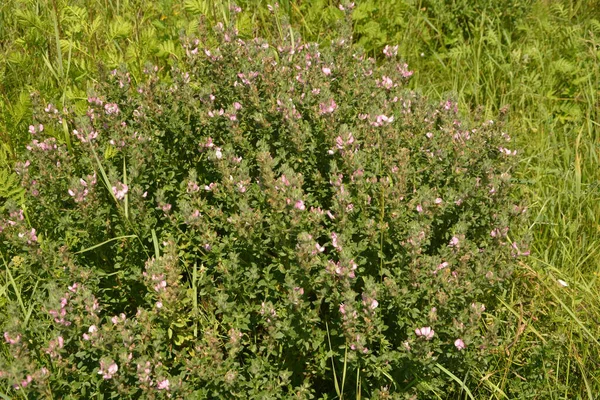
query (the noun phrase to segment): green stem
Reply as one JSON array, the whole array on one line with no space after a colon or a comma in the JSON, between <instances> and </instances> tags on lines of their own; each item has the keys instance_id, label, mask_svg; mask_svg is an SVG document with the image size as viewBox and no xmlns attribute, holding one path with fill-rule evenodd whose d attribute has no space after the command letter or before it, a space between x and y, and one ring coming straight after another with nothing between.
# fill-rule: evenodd
<instances>
[{"instance_id":1,"label":"green stem","mask_svg":"<svg viewBox=\"0 0 600 400\"><path fill-rule=\"evenodd\" d=\"M383 251L384 237L384 230L385 206L385 202L384 189L382 181L382 134L380 131L378 136L379 158L379 172L378 172L380 188L381 188L380 199L380 224L379 222L380 230L380 244L379 257L380 263L379 268L380 276L380 280L383 281L383 271L384 255Z\"/></svg>"}]
</instances>

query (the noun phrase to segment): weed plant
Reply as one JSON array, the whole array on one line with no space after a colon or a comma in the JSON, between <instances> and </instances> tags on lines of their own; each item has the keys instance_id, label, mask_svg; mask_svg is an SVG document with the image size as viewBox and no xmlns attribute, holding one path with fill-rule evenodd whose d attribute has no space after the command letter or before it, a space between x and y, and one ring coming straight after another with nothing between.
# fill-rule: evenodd
<instances>
[{"instance_id":1,"label":"weed plant","mask_svg":"<svg viewBox=\"0 0 600 400\"><path fill-rule=\"evenodd\" d=\"M353 50L350 36L342 36L325 49L303 42L293 34L273 46L259 39L244 41L233 26L217 24L215 37L184 38L182 59L168 74L160 75L158 67L146 66L144 82L136 83L127 70L107 72L90 98L85 116L32 98L39 106L29 129L32 139L15 168L28 191L21 209L9 205L2 223L6 271L19 271L19 292L24 308L6 306L10 319L4 328L6 357L0 370L13 392L70 397L114 393L123 398L171 395L180 398L259 397L367 396L374 398L472 394L466 383L470 369L490 363L490 350L500 345L497 323L483 320L484 312L494 312L504 291L509 287L516 260L528 254L525 245L508 232L524 215L525 209L511 201L511 175L517 153L500 120L479 120L467 126L452 99L433 103L405 86L413 72L398 57L396 48L386 46L381 64Z\"/></svg>"},{"instance_id":2,"label":"weed plant","mask_svg":"<svg viewBox=\"0 0 600 400\"><path fill-rule=\"evenodd\" d=\"M507 109L505 129L524 153L513 174L521 185L513 198L530 203L529 222L521 235L530 235L532 255L514 269L514 278L493 314L486 312L483 321L492 321L498 328L498 346L488 352L489 363L473 366L467 375L456 378L478 395L495 398L593 398L600 390L598 328L600 314L597 253L600 233L598 227L598 112L600 12L596 1L463 2L364 1L359 2L353 13L355 43L373 57L382 60L384 46L399 44L399 53L415 73L406 85L438 100L454 98L466 123L473 110L491 120ZM70 117L87 112L89 91L112 69L127 70L135 86L144 83L147 76L143 70L147 60L158 66L160 79L169 79L172 64L181 64L186 52L179 44L181 33L193 34L217 23L232 21L227 3L197 0L179 4L164 0L150 4L133 1L53 1L7 0L0 5L0 105L0 208L23 209L25 190L13 168L29 141L34 108L43 109L51 101L61 113L66 106ZM337 30L336 21L345 15L336 3L315 0L306 2L282 1L276 18L264 2L241 2L242 11L234 21L242 39L264 36L272 43L283 40L290 31L283 28L287 19L304 37L328 47ZM1 305L20 309L26 324L36 306L35 293L56 277L21 274L21 259L17 257L3 275ZM100 243L105 233L98 226L84 235L81 227L64 236L72 251ZM45 133L57 138L57 144L66 145L72 125L66 135L60 125ZM120 233L121 237L134 234L128 230ZM56 251L53 260L63 253Z\"/></svg>"}]
</instances>

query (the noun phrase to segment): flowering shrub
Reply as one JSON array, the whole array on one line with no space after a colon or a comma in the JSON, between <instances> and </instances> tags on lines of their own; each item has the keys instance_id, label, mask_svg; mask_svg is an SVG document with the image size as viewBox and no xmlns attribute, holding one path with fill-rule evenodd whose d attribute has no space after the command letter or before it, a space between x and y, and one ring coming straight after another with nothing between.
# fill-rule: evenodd
<instances>
[{"instance_id":1,"label":"flowering shrub","mask_svg":"<svg viewBox=\"0 0 600 400\"><path fill-rule=\"evenodd\" d=\"M99 393L111 393L120 398L321 397L343 393L378 398L448 393L451 398L461 389L452 376L464 378L471 367L484 364L497 342L494 326L483 318L495 305L506 284L516 256L525 254L520 243L510 241L508 231L524 210L511 203L510 171L516 158L509 139L496 121L480 121L468 127L451 100L434 105L404 86L412 73L391 45L381 66L352 50L348 38L333 42L329 50L290 39L274 46L260 40L242 41L233 28L216 27L216 47L208 36L183 40L187 58L168 74L148 66L144 83L132 81L126 71L111 71L88 99L86 114L42 104L32 124L32 141L16 169L28 194L23 210L15 206L0 218L2 252L8 273L21 279L11 287L23 307L2 305L6 314L0 377L14 391L64 398L90 398Z\"/></svg>"}]
</instances>

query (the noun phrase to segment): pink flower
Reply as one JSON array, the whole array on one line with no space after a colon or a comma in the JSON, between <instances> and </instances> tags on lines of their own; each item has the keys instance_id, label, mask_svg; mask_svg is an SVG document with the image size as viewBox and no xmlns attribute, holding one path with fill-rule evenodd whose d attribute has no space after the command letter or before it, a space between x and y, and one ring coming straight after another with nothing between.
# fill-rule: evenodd
<instances>
[{"instance_id":1,"label":"pink flower","mask_svg":"<svg viewBox=\"0 0 600 400\"><path fill-rule=\"evenodd\" d=\"M408 78L413 75L413 71L408 70L408 64L404 63L405 64L399 64L397 67L398 72L405 78Z\"/></svg>"},{"instance_id":2,"label":"pink flower","mask_svg":"<svg viewBox=\"0 0 600 400\"><path fill-rule=\"evenodd\" d=\"M438 271L443 269L447 267L448 267L449 263L447 262L441 262L443 263L439 264L433 273L436 274L437 272Z\"/></svg>"},{"instance_id":3,"label":"pink flower","mask_svg":"<svg viewBox=\"0 0 600 400\"><path fill-rule=\"evenodd\" d=\"M378 115L374 118L376 118L375 122L372 122L371 125L377 127L382 126L384 123L389 124L393 122L394 120L394 116L388 117L386 115L380 114L382 115Z\"/></svg>"},{"instance_id":4,"label":"pink flower","mask_svg":"<svg viewBox=\"0 0 600 400\"><path fill-rule=\"evenodd\" d=\"M338 242L338 237L336 233L334 232L331 233L332 243L333 247L339 250L341 250L341 247Z\"/></svg>"},{"instance_id":5,"label":"pink flower","mask_svg":"<svg viewBox=\"0 0 600 400\"><path fill-rule=\"evenodd\" d=\"M187 192L189 193L193 193L199 191L200 188L199 187L197 183L193 181L189 181L187 187Z\"/></svg>"},{"instance_id":6,"label":"pink flower","mask_svg":"<svg viewBox=\"0 0 600 400\"><path fill-rule=\"evenodd\" d=\"M115 103L107 103L104 107L105 111L107 115L115 114L118 115L120 111L118 105Z\"/></svg>"},{"instance_id":7,"label":"pink flower","mask_svg":"<svg viewBox=\"0 0 600 400\"><path fill-rule=\"evenodd\" d=\"M432 328L428 327L423 327L421 328L417 328L415 331L416 335L420 337L424 337L426 340L430 340L432 339L434 335L434 331Z\"/></svg>"},{"instance_id":8,"label":"pink flower","mask_svg":"<svg viewBox=\"0 0 600 400\"><path fill-rule=\"evenodd\" d=\"M122 200L128 192L128 186L120 182L116 182L118 183L114 186L112 186L112 191L117 200Z\"/></svg>"},{"instance_id":9,"label":"pink flower","mask_svg":"<svg viewBox=\"0 0 600 400\"><path fill-rule=\"evenodd\" d=\"M118 366L114 361L110 363L110 364L107 369L104 361L100 361L100 368L98 372L98 374L104 375L103 376L103 378L107 380L112 378L114 374L118 371Z\"/></svg>"},{"instance_id":10,"label":"pink flower","mask_svg":"<svg viewBox=\"0 0 600 400\"><path fill-rule=\"evenodd\" d=\"M51 103L50 102L44 110L45 112L50 113L58 113L58 111L55 106Z\"/></svg>"},{"instance_id":11,"label":"pink flower","mask_svg":"<svg viewBox=\"0 0 600 400\"><path fill-rule=\"evenodd\" d=\"M438 198L435 199L435 204L440 204L444 201L442 199L438 197Z\"/></svg>"},{"instance_id":12,"label":"pink flower","mask_svg":"<svg viewBox=\"0 0 600 400\"><path fill-rule=\"evenodd\" d=\"M391 89L393 87L393 83L392 79L387 76L383 76L381 82L381 86L382 86L387 89Z\"/></svg>"},{"instance_id":13,"label":"pink flower","mask_svg":"<svg viewBox=\"0 0 600 400\"><path fill-rule=\"evenodd\" d=\"M304 202L302 200L298 200L295 204L295 208L300 210L302 211L306 209Z\"/></svg>"},{"instance_id":14,"label":"pink flower","mask_svg":"<svg viewBox=\"0 0 600 400\"><path fill-rule=\"evenodd\" d=\"M117 364L113 362L108 368L108 372L111 374L115 374L118 370L118 368Z\"/></svg>"},{"instance_id":15,"label":"pink flower","mask_svg":"<svg viewBox=\"0 0 600 400\"><path fill-rule=\"evenodd\" d=\"M32 228L29 234L30 238L27 242L29 243L27 244L31 244L31 242L37 242L38 239L36 234L36 230L33 228Z\"/></svg>"},{"instance_id":16,"label":"pink flower","mask_svg":"<svg viewBox=\"0 0 600 400\"><path fill-rule=\"evenodd\" d=\"M234 102L233 107L234 105L235 110L239 110L243 107L242 106L239 102Z\"/></svg>"},{"instance_id":17,"label":"pink flower","mask_svg":"<svg viewBox=\"0 0 600 400\"><path fill-rule=\"evenodd\" d=\"M421 205L419 205L421 204L417 205L416 210L420 213L424 212L423 211L423 209Z\"/></svg>"},{"instance_id":18,"label":"pink flower","mask_svg":"<svg viewBox=\"0 0 600 400\"><path fill-rule=\"evenodd\" d=\"M157 384L157 389L160 390L169 390L169 387L170 383L168 379L164 379L166 380L160 381Z\"/></svg>"},{"instance_id":19,"label":"pink flower","mask_svg":"<svg viewBox=\"0 0 600 400\"><path fill-rule=\"evenodd\" d=\"M12 344L20 343L19 342L21 338L21 335L19 334L14 338L12 338L10 337L8 332L4 332L4 337L7 343Z\"/></svg>"},{"instance_id":20,"label":"pink flower","mask_svg":"<svg viewBox=\"0 0 600 400\"><path fill-rule=\"evenodd\" d=\"M500 147L499 146L499 150L500 152L509 156L513 156L517 154L517 150L514 150L512 151L506 148Z\"/></svg>"},{"instance_id":21,"label":"pink flower","mask_svg":"<svg viewBox=\"0 0 600 400\"><path fill-rule=\"evenodd\" d=\"M327 67L323 67L322 69L323 73L327 76L331 75L331 69Z\"/></svg>"},{"instance_id":22,"label":"pink flower","mask_svg":"<svg viewBox=\"0 0 600 400\"><path fill-rule=\"evenodd\" d=\"M465 349L466 347L466 346L463 340L459 338L460 339L456 339L454 343L455 346L459 351Z\"/></svg>"},{"instance_id":23,"label":"pink flower","mask_svg":"<svg viewBox=\"0 0 600 400\"><path fill-rule=\"evenodd\" d=\"M475 313L479 314L483 313L486 309L485 304L473 303L472 302L471 307Z\"/></svg>"},{"instance_id":24,"label":"pink flower","mask_svg":"<svg viewBox=\"0 0 600 400\"><path fill-rule=\"evenodd\" d=\"M332 113L337 109L337 105L333 98L329 100L329 101L324 103L320 103L320 114L325 114Z\"/></svg>"},{"instance_id":25,"label":"pink flower","mask_svg":"<svg viewBox=\"0 0 600 400\"><path fill-rule=\"evenodd\" d=\"M384 55L389 58L394 57L398 54L398 50L399 46L398 45L391 47L393 46L386 45L383 50Z\"/></svg>"},{"instance_id":26,"label":"pink flower","mask_svg":"<svg viewBox=\"0 0 600 400\"><path fill-rule=\"evenodd\" d=\"M379 304L377 300L374 299L371 301L370 308L373 309L377 308Z\"/></svg>"},{"instance_id":27,"label":"pink flower","mask_svg":"<svg viewBox=\"0 0 600 400\"><path fill-rule=\"evenodd\" d=\"M452 247L457 247L459 244L459 239L455 236L453 236L449 243L449 246Z\"/></svg>"},{"instance_id":28,"label":"pink flower","mask_svg":"<svg viewBox=\"0 0 600 400\"><path fill-rule=\"evenodd\" d=\"M315 246L318 252L322 253L323 251L324 253L325 247L320 245L318 244L320 243L316 243Z\"/></svg>"},{"instance_id":29,"label":"pink flower","mask_svg":"<svg viewBox=\"0 0 600 400\"><path fill-rule=\"evenodd\" d=\"M20 386L24 388L29 385L28 384L32 382L33 379L31 375L27 375L26 379L24 379L20 384L22 385Z\"/></svg>"}]
</instances>

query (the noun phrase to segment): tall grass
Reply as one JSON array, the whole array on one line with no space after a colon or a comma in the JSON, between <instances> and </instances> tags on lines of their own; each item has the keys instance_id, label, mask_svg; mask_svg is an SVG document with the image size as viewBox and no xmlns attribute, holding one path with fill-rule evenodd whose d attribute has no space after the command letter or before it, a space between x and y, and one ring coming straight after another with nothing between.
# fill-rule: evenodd
<instances>
[{"instance_id":1,"label":"tall grass","mask_svg":"<svg viewBox=\"0 0 600 400\"><path fill-rule=\"evenodd\" d=\"M516 273L519 278L506 304L507 318L502 323L507 346L498 352L497 367L484 372L484 382L489 382L494 396L499 397L513 381L512 399L518 386L524 399L532 385L530 368L539 368L541 387L531 390L533 398L541 390L554 398L594 398L600 391L600 341L600 288L598 280L600 269L600 218L600 172L598 168L600 126L599 109L600 68L599 64L600 28L597 3L537 2L511 33L484 14L472 29L473 35L434 56L426 58L414 55L408 58L418 72L416 86L434 95L452 93L466 109L484 105L484 112L491 118L504 107L509 107L508 117L511 134L525 152L520 169L514 172L530 205L530 225L526 228L531 238L532 257ZM568 283L568 288L558 284L558 278Z\"/></svg>"}]
</instances>

